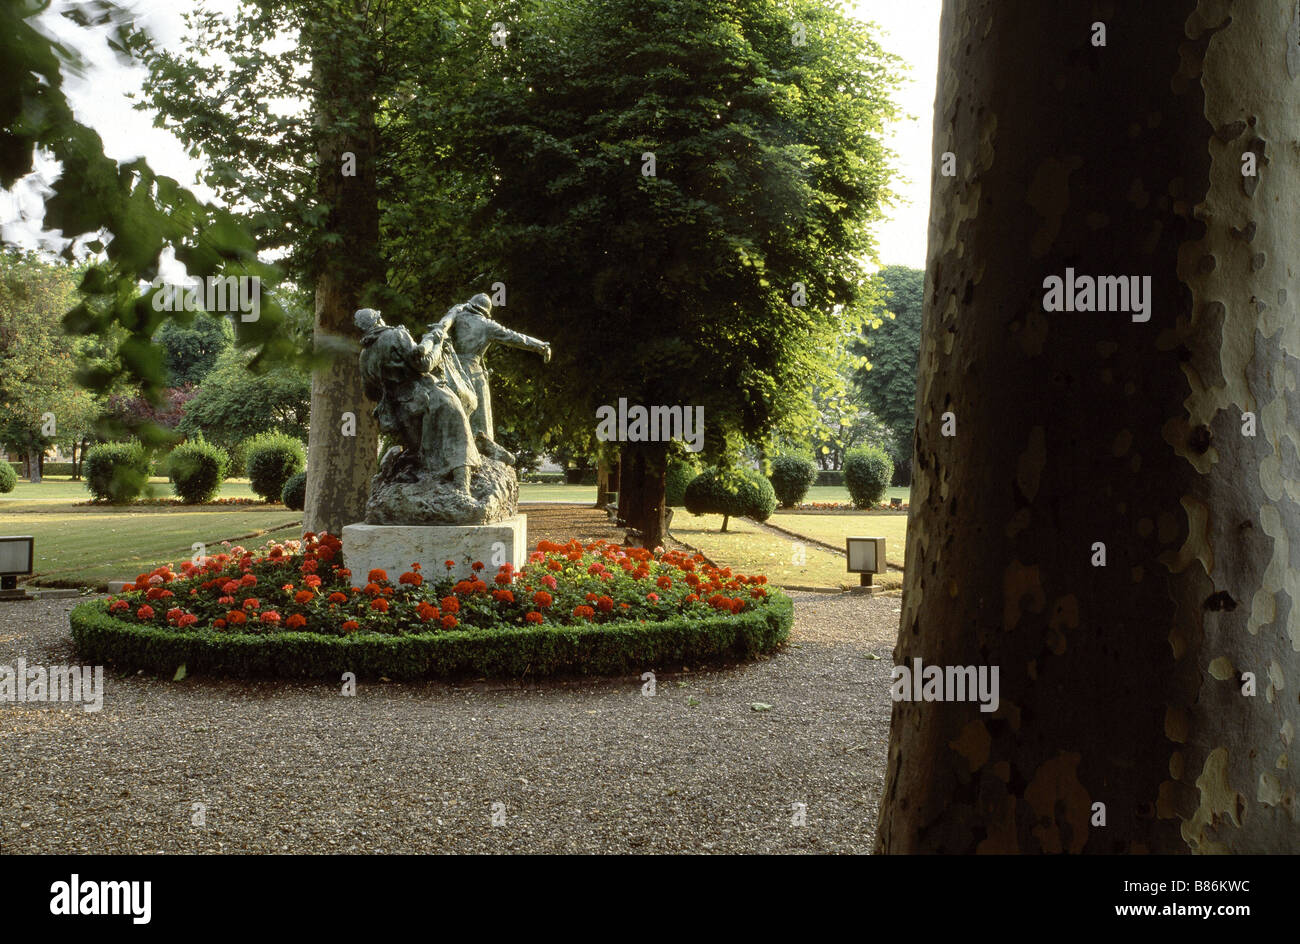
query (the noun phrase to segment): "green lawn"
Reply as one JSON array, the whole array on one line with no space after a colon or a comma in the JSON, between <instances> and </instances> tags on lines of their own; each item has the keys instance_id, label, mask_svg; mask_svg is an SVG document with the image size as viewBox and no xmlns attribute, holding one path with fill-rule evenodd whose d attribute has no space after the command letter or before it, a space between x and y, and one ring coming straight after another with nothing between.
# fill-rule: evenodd
<instances>
[{"instance_id":1,"label":"green lawn","mask_svg":"<svg viewBox=\"0 0 1300 944\"><path fill-rule=\"evenodd\" d=\"M301 515L275 503L240 506L92 506L83 482L52 476L37 486L21 480L12 493L0 497L0 534L31 534L35 539L35 585L103 587L109 579L128 579L163 562L178 563L191 556L194 542L214 547L225 539L259 545L271 537L297 537ZM677 508L672 533L718 562L747 573L765 573L778 585L837 587L856 586L857 577L846 573L844 556L810 544L799 548L800 541L767 531L750 521L732 519L727 534L719 534L720 516L694 517ZM906 515L859 514L825 515L781 512L769 523L806 537L842 548L845 535L886 537L888 562L902 564ZM595 502L593 486L523 484L519 493L522 501ZM808 501L848 501L847 491L838 487L813 487ZM255 498L246 479L226 481L220 497ZM170 497L171 490L166 478L152 478L154 497ZM899 585L901 577L896 571L876 578L884 586ZM890 489L891 494L906 498L907 489Z\"/></svg>"},{"instance_id":2,"label":"green lawn","mask_svg":"<svg viewBox=\"0 0 1300 944\"><path fill-rule=\"evenodd\" d=\"M675 513L671 531L673 536L695 547L720 565L749 574L764 573L777 586L801 586L835 588L847 588L859 585L858 575L847 573L845 557L811 544L803 544L797 540L767 531L751 520L731 518L726 534L719 531L722 521L719 515L692 516L680 510ZM876 576L876 584L891 589L901 586L901 573L894 571ZM831 518L839 516L799 516L813 518ZM905 516L889 516L905 523ZM860 516L844 516L855 521ZM862 536L880 536L874 533Z\"/></svg>"},{"instance_id":3,"label":"green lawn","mask_svg":"<svg viewBox=\"0 0 1300 944\"><path fill-rule=\"evenodd\" d=\"M103 587L108 580L133 578L141 571L165 562L177 564L191 556L194 542L212 546L230 538L262 543L272 531L283 537L296 537L301 515L280 505L222 506L94 506L77 504L90 499L83 483L63 478L47 479L37 486L21 480L12 493L0 497L0 532L33 536L35 540L34 585ZM221 492L223 497L255 498L246 480L229 480ZM158 498L171 494L166 479L152 479Z\"/></svg>"},{"instance_id":4,"label":"green lawn","mask_svg":"<svg viewBox=\"0 0 1300 944\"><path fill-rule=\"evenodd\" d=\"M901 567L904 563L907 514L874 513L818 514L778 513L769 518L768 524L844 549L846 537L884 537L886 541L886 562Z\"/></svg>"}]
</instances>

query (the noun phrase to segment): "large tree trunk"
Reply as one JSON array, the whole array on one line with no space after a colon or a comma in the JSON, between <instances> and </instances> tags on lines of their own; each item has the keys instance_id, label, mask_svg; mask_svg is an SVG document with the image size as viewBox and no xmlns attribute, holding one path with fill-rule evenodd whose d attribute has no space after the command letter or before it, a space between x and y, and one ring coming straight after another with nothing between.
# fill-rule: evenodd
<instances>
[{"instance_id":1,"label":"large tree trunk","mask_svg":"<svg viewBox=\"0 0 1300 944\"><path fill-rule=\"evenodd\" d=\"M1300 417L1296 194L1300 192L1300 110L1290 3L948 2L943 13L929 252L903 609L896 663L999 667L1000 706L988 714L971 701L896 701L877 849L888 852L1283 852L1300 846L1295 809L1298 764L1289 759L1300 716L1300 581L1288 548L1300 545ZM1151 320L1135 323L1128 313L1044 311L1044 279L1070 268L1085 275L1150 275ZM1091 44L1097 9L1105 9L1106 47ZM939 175L943 152L956 155L957 176ZM1258 156L1258 177L1242 177L1246 151ZM1243 413L1254 414L1259 432L1243 436ZM955 414L955 436L941 435L946 412ZM1254 676L1257 694L1243 694L1243 672Z\"/></svg>"},{"instance_id":2,"label":"large tree trunk","mask_svg":"<svg viewBox=\"0 0 1300 944\"><path fill-rule=\"evenodd\" d=\"M323 250L317 262L315 301L315 345L333 355L326 364L313 371L304 526L304 531L339 533L344 525L363 520L370 479L377 470L378 433L361 387L354 313L368 284L382 279L383 269L378 253L378 201L375 176L378 157L373 119L373 62L356 67L342 63L340 50L328 40L313 40L315 77L320 91L317 103L320 143L319 200L332 208L326 229L342 238L341 243ZM354 115L360 128L350 133L338 129L338 121ZM344 153L355 154L355 176L343 176ZM355 417L355 435L345 435L345 413Z\"/></svg>"},{"instance_id":3,"label":"large tree trunk","mask_svg":"<svg viewBox=\"0 0 1300 944\"><path fill-rule=\"evenodd\" d=\"M638 533L628 535L629 543L648 548L655 548L663 543L667 447L661 443L628 444L622 445L621 452L619 494L619 517Z\"/></svg>"}]
</instances>

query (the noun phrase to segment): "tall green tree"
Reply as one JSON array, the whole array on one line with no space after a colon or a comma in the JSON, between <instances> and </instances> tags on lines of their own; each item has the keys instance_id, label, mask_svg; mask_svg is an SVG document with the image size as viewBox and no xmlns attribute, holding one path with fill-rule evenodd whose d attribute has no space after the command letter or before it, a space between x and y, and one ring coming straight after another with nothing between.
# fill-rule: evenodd
<instances>
[{"instance_id":1,"label":"tall green tree","mask_svg":"<svg viewBox=\"0 0 1300 944\"><path fill-rule=\"evenodd\" d=\"M207 179L257 233L259 249L283 251L288 272L314 298L313 375L305 528L334 531L362 517L370 478L377 465L377 433L361 393L353 312L361 306L381 307L392 324L417 314L427 323L442 313L431 314L421 287L426 277L411 267L412 254L402 245L402 234L428 224L427 214L446 213L435 201L456 203L454 196L437 194L418 162L407 156L410 128L428 119L428 94L439 90L438 76L454 67L446 52L455 50L453 11L463 15L469 5L417 0L274 0L242 4L231 19L206 11L193 15L187 49L178 52L147 46L149 104L158 109L160 121L210 158ZM295 40L270 51L264 39L274 34ZM355 435L342 434L345 413L355 417ZM300 107L275 107L286 100Z\"/></svg>"},{"instance_id":2,"label":"tall green tree","mask_svg":"<svg viewBox=\"0 0 1300 944\"><path fill-rule=\"evenodd\" d=\"M914 424L924 291L924 271L904 266L892 265L883 268L872 277L879 289L879 301L875 310L879 317L876 329L865 333L853 349L865 362L854 372L854 380L862 401L888 426L898 447L895 472L905 478L909 475Z\"/></svg>"},{"instance_id":3,"label":"tall green tree","mask_svg":"<svg viewBox=\"0 0 1300 944\"><path fill-rule=\"evenodd\" d=\"M529 414L545 429L565 418L595 426L595 409L624 397L631 403L704 407L706 451L716 458L736 450L741 440L762 438L790 411L809 408L807 389L829 375L822 354L843 332L866 285L863 261L874 253L869 228L888 196L889 167L881 130L895 112L891 97L899 64L877 44L870 30L834 6L805 0L779 5L763 0L573 0L563 3L519 3L502 7L503 43L482 58L443 120L423 138L431 164L444 160L467 179L483 168L491 172L473 216L463 224L476 240L467 245L462 271L505 286L510 325L555 343L556 360L511 408ZM658 543L662 530L666 443L623 443L620 509L648 545Z\"/></svg>"},{"instance_id":4,"label":"tall green tree","mask_svg":"<svg viewBox=\"0 0 1300 944\"><path fill-rule=\"evenodd\" d=\"M0 252L0 441L13 446L25 456L29 478L40 482L44 452L57 443L71 444L79 439L94 420L98 408L91 395L76 384L76 342L62 331L62 317L75 303L77 286L82 274L78 269L44 260L34 253Z\"/></svg>"}]
</instances>

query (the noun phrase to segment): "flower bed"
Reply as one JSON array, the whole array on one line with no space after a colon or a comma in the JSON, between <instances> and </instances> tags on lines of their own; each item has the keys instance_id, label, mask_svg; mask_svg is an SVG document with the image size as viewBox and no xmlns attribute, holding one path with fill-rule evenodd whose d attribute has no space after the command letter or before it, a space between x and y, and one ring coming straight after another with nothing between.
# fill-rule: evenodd
<instances>
[{"instance_id":1,"label":"flower bed","mask_svg":"<svg viewBox=\"0 0 1300 944\"><path fill-rule=\"evenodd\" d=\"M869 508L858 508L850 502L832 502L818 501L798 503L794 508L789 510L804 512L808 511L831 512L856 512L863 513L892 512L896 513L908 511L909 502L903 502L898 505L893 505L890 501L886 500L877 503Z\"/></svg>"},{"instance_id":2,"label":"flower bed","mask_svg":"<svg viewBox=\"0 0 1300 944\"><path fill-rule=\"evenodd\" d=\"M111 599L87 602L71 612L72 634L82 659L168 674L184 663L188 671L230 675L325 676L345 672L402 679L460 675L542 675L563 672L608 674L643 670L660 664L746 658L774 649L786 640L793 619L790 599L766 586L766 577L738 575L681 552L653 552L606 543L557 545L543 540L522 570L503 565L492 574L479 562L473 581L421 574L418 565L393 579L381 570L370 571L364 587L352 587L336 536L307 534L301 542L271 543L258 554L237 546L174 573L169 565L138 576L133 586Z\"/></svg>"}]
</instances>

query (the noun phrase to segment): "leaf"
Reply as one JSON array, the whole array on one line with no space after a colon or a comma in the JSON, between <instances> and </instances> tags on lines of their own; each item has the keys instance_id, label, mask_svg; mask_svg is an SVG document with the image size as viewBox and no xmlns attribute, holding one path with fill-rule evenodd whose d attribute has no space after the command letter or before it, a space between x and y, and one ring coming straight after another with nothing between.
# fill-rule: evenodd
<instances>
[{"instance_id":1,"label":"leaf","mask_svg":"<svg viewBox=\"0 0 1300 944\"><path fill-rule=\"evenodd\" d=\"M177 669L173 677L173 681L180 681L186 678L187 674L187 666L183 662Z\"/></svg>"},{"instance_id":2,"label":"leaf","mask_svg":"<svg viewBox=\"0 0 1300 944\"><path fill-rule=\"evenodd\" d=\"M758 712L765 712L771 710L772 706L769 704L761 702L755 702L750 704L751 710Z\"/></svg>"}]
</instances>

